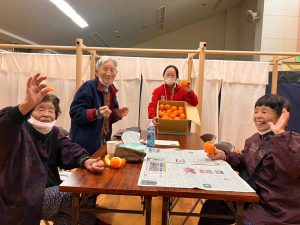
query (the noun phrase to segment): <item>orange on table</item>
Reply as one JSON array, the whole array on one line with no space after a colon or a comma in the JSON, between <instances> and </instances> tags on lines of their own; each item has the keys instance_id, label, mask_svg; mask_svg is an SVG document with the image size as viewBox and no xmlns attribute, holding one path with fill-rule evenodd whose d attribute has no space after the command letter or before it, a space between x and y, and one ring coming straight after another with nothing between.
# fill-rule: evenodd
<instances>
[{"instance_id":1,"label":"orange on table","mask_svg":"<svg viewBox=\"0 0 300 225\"><path fill-rule=\"evenodd\" d=\"M208 153L209 154L215 154L216 148L213 144L212 142L208 141L204 143L204 151Z\"/></svg>"},{"instance_id":2,"label":"orange on table","mask_svg":"<svg viewBox=\"0 0 300 225\"><path fill-rule=\"evenodd\" d=\"M187 80L182 80L180 84L182 85L180 86L186 87L190 85L190 82Z\"/></svg>"},{"instance_id":3,"label":"orange on table","mask_svg":"<svg viewBox=\"0 0 300 225\"><path fill-rule=\"evenodd\" d=\"M160 110L164 110L165 106L164 104L160 104L159 107Z\"/></svg>"},{"instance_id":4,"label":"orange on table","mask_svg":"<svg viewBox=\"0 0 300 225\"><path fill-rule=\"evenodd\" d=\"M179 106L178 109L179 110L183 110L184 112L184 107L183 106Z\"/></svg>"},{"instance_id":5,"label":"orange on table","mask_svg":"<svg viewBox=\"0 0 300 225\"><path fill-rule=\"evenodd\" d=\"M112 157L110 160L110 156L111 155L107 154L104 159L104 161L105 165L109 166L113 168L122 168L126 163L126 159L118 157Z\"/></svg>"}]
</instances>

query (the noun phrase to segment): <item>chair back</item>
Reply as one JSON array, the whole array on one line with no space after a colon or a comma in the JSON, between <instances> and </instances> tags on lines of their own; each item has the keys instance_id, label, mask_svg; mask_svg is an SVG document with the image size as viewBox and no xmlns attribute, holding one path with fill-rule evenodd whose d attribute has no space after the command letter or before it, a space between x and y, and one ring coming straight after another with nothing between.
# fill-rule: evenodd
<instances>
[{"instance_id":1,"label":"chair back","mask_svg":"<svg viewBox=\"0 0 300 225\"><path fill-rule=\"evenodd\" d=\"M213 143L216 139L217 137L213 134L206 133L206 134L201 135L200 138L205 142L209 141Z\"/></svg>"},{"instance_id":2,"label":"chair back","mask_svg":"<svg viewBox=\"0 0 300 225\"><path fill-rule=\"evenodd\" d=\"M217 149L230 151L234 151L235 147L233 144L226 142L219 142L215 144L214 144Z\"/></svg>"}]
</instances>

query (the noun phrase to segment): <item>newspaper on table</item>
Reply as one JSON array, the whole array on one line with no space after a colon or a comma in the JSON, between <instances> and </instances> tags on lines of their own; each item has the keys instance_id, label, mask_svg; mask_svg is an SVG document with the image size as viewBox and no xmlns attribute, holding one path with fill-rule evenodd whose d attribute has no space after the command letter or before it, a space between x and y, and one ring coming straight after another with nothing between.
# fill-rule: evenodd
<instances>
[{"instance_id":1,"label":"newspaper on table","mask_svg":"<svg viewBox=\"0 0 300 225\"><path fill-rule=\"evenodd\" d=\"M147 154L144 160L138 182L138 186L176 187L174 188L196 188L208 190L242 192L255 192L231 167L228 163L222 160L212 160L208 158L203 150L187 150L173 149L147 148Z\"/></svg>"}]
</instances>

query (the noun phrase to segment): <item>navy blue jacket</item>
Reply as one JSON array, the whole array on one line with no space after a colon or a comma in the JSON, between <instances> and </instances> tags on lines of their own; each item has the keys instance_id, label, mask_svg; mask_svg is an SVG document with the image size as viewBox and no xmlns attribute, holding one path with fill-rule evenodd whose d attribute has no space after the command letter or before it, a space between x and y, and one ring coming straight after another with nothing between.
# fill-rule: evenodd
<instances>
[{"instance_id":1,"label":"navy blue jacket","mask_svg":"<svg viewBox=\"0 0 300 225\"><path fill-rule=\"evenodd\" d=\"M99 107L104 106L104 99L102 89L102 85L97 76L94 80L90 80L85 82L76 92L72 104L71 102L70 111L71 123L70 136L73 142L77 143L86 149L87 149L90 154L96 153L94 152L101 147L102 141L101 139L104 119L97 119L95 116L95 112ZM109 132L108 137L112 136L111 135L112 129L112 124L120 119L116 115L116 111L119 107L116 97L117 90L113 84L109 86L110 98L110 103L109 107L112 111L109 120Z\"/></svg>"}]
</instances>

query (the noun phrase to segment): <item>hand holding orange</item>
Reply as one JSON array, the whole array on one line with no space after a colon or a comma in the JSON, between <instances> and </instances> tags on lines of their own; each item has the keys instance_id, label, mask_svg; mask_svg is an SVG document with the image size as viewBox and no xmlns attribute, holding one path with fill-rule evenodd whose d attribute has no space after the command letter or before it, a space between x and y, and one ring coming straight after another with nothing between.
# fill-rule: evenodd
<instances>
[{"instance_id":1,"label":"hand holding orange","mask_svg":"<svg viewBox=\"0 0 300 225\"><path fill-rule=\"evenodd\" d=\"M215 154L216 148L212 142L210 142L208 141L204 143L204 151L208 153L209 154Z\"/></svg>"}]
</instances>

